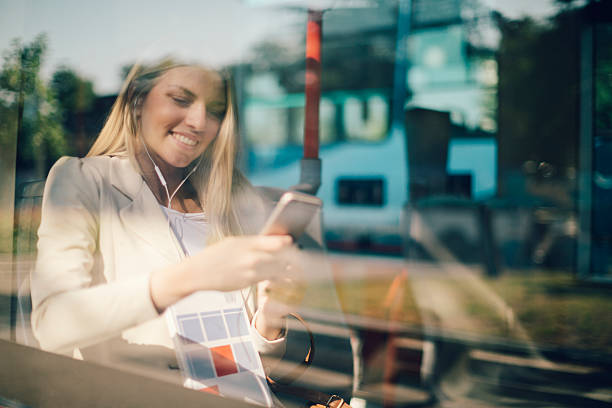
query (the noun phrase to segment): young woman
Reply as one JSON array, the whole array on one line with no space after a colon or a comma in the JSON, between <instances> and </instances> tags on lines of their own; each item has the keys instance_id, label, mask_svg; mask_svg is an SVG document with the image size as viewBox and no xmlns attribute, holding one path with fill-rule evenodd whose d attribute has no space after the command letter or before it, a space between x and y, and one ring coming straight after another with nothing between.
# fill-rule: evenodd
<instances>
[{"instance_id":1,"label":"young woman","mask_svg":"<svg viewBox=\"0 0 612 408\"><path fill-rule=\"evenodd\" d=\"M251 289L257 283L267 288L286 273L293 240L288 236L255 236L267 214L266 205L236 167L237 140L235 114L229 80L218 72L194 65L183 65L166 61L153 66L136 66L129 75L100 134L86 158L61 158L50 171L44 192L36 268L32 276L33 330L43 349L67 353L111 364L122 348L118 344L173 347L162 313L174 303L199 290L231 291L240 289L251 316L251 334L259 353L273 352L283 347L283 314L271 306L266 290L260 290L257 297Z\"/></svg>"}]
</instances>

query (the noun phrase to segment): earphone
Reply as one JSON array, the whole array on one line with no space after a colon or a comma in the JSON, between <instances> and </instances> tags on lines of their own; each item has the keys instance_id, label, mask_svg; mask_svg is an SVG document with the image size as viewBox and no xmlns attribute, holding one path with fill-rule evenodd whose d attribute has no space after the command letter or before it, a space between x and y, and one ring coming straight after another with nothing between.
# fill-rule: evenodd
<instances>
[{"instance_id":1,"label":"earphone","mask_svg":"<svg viewBox=\"0 0 612 408\"><path fill-rule=\"evenodd\" d=\"M180 188L195 171L200 164L203 156L201 156L198 162L190 171L184 179L179 184L172 194L170 195L167 185L167 183L160 169L151 156L149 152L146 144L143 137L141 135L141 139L147 155L154 167L155 172L160 182L164 188L168 200L167 205L168 208L171 208L171 202L174 197Z\"/></svg>"}]
</instances>

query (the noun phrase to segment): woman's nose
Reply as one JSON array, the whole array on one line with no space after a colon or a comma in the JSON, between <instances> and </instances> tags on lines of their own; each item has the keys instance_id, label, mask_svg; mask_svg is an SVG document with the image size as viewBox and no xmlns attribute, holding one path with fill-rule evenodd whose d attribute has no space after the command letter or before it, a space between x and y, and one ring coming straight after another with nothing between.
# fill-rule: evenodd
<instances>
[{"instance_id":1,"label":"woman's nose","mask_svg":"<svg viewBox=\"0 0 612 408\"><path fill-rule=\"evenodd\" d=\"M186 124L195 130L200 131L204 130L206 123L206 117L207 113L205 104L201 103L195 103L190 106L185 119Z\"/></svg>"}]
</instances>

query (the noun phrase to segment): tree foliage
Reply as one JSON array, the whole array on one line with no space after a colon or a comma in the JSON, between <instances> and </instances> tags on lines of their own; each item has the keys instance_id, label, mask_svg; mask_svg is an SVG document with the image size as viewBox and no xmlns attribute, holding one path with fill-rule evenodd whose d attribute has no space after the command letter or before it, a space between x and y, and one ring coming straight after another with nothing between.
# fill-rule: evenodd
<instances>
[{"instance_id":1,"label":"tree foliage","mask_svg":"<svg viewBox=\"0 0 612 408\"><path fill-rule=\"evenodd\" d=\"M63 111L70 112L83 112L90 109L95 98L92 82L80 77L75 71L68 67L63 66L54 72L51 81L50 86L54 93Z\"/></svg>"},{"instance_id":2,"label":"tree foliage","mask_svg":"<svg viewBox=\"0 0 612 408\"><path fill-rule=\"evenodd\" d=\"M7 120L3 125L0 137L2 145L10 145L17 137L17 166L22 170L34 170L36 176L41 177L45 174L50 164L69 150L61 122L61 114L57 100L54 94L41 78L40 71L47 48L47 40L45 35L40 34L29 43L23 43L18 39L13 40L10 49L4 53L2 68L0 72L0 109Z\"/></svg>"},{"instance_id":3,"label":"tree foliage","mask_svg":"<svg viewBox=\"0 0 612 408\"><path fill-rule=\"evenodd\" d=\"M94 92L92 82L81 77L71 68L63 66L54 72L50 83L50 87L57 99L60 108L62 124L66 135L66 139L70 141L71 150L69 154L83 155L86 153L90 145L87 122L89 121L89 115L93 108L96 96Z\"/></svg>"},{"instance_id":4,"label":"tree foliage","mask_svg":"<svg viewBox=\"0 0 612 408\"><path fill-rule=\"evenodd\" d=\"M499 19L498 24L502 35L498 53L499 78L498 95L498 133L500 185L503 191L507 186L505 177L522 168L529 162L540 163L549 169L545 178L549 184L556 178L570 191L573 187L571 180L566 180L564 176L577 167L580 80L579 75L579 41L580 13L572 10L564 10L546 22L539 22L526 17L518 20ZM554 200L561 200L562 193Z\"/></svg>"},{"instance_id":5,"label":"tree foliage","mask_svg":"<svg viewBox=\"0 0 612 408\"><path fill-rule=\"evenodd\" d=\"M596 38L595 62L596 66L595 71L595 127L599 133L604 132L608 135L612 134L612 51L609 46L609 42L612 38L612 27L602 24L596 28L595 38Z\"/></svg>"}]
</instances>

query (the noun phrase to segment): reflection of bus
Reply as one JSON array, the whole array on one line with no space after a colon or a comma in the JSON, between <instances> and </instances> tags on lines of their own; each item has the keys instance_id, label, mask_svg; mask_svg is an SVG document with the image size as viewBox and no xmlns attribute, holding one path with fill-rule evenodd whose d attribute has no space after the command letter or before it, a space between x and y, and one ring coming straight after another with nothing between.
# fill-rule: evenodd
<instances>
[{"instance_id":1,"label":"reflection of bus","mask_svg":"<svg viewBox=\"0 0 612 408\"><path fill-rule=\"evenodd\" d=\"M440 188L428 192L432 194L453 193L479 199L491 197L495 191L496 143L488 134L471 132L463 127L451 124L449 113L422 109L411 109L405 114L406 132L391 132L390 127L390 90L367 89L356 91L336 91L323 94L321 101L321 157L323 164L321 186L318 194L324 201L325 233L328 244L333 248L355 249L359 248L387 252L398 252L401 244L400 217L401 211L424 172L425 182L432 187L431 176L438 172ZM272 99L247 100L243 106L245 138L251 141L248 158L249 177L255 184L287 188L298 183L301 152L301 145L290 143L298 139L303 123L303 95L298 94ZM458 186L454 180L466 180L467 186ZM408 171L413 173L409 184ZM261 138L269 142L262 146ZM407 144L408 137L412 141L409 148Z\"/></svg>"},{"instance_id":2,"label":"reflection of bus","mask_svg":"<svg viewBox=\"0 0 612 408\"><path fill-rule=\"evenodd\" d=\"M323 167L319 195L324 200L325 234L330 247L371 249L395 252L401 248L400 216L402 208L412 197L414 185L421 182L420 171L439 173L438 187L427 194L444 194L464 189L462 194L478 200L495 195L497 154L489 112L490 90L496 77L494 54L481 52L477 55L468 52L468 29L460 17L460 2L444 2L443 13L437 13L435 3L413 2L412 18L407 2L400 2L399 10L386 7L331 11L325 15L322 51L322 89L319 126ZM293 63L282 64L262 72L252 68L245 70L240 82L242 132L249 149L247 164L250 179L256 184L287 188L298 183L304 118L304 96L296 82L287 79L303 74ZM423 146L430 147L424 154L420 154Z\"/></svg>"},{"instance_id":3,"label":"reflection of bus","mask_svg":"<svg viewBox=\"0 0 612 408\"><path fill-rule=\"evenodd\" d=\"M368 235L377 245L399 245L398 237L399 213L406 200L407 173L405 157L406 152L404 137L400 134L391 135L389 131L390 115L390 90L368 89L369 90L331 92L323 94L321 100L321 148L320 155L323 162L321 188L318 195L324 199L325 221L328 241L332 242L341 237L344 242L357 242ZM275 130L280 134L288 134L290 140L295 129L303 127L303 95L290 95L274 100L254 100L246 102L244 108L245 132L248 140L258 139L258 132L274 135ZM296 183L299 178L299 159L302 153L299 145L259 146L251 144L249 159L250 178L256 184L288 188ZM257 118L266 118L260 124Z\"/></svg>"}]
</instances>

